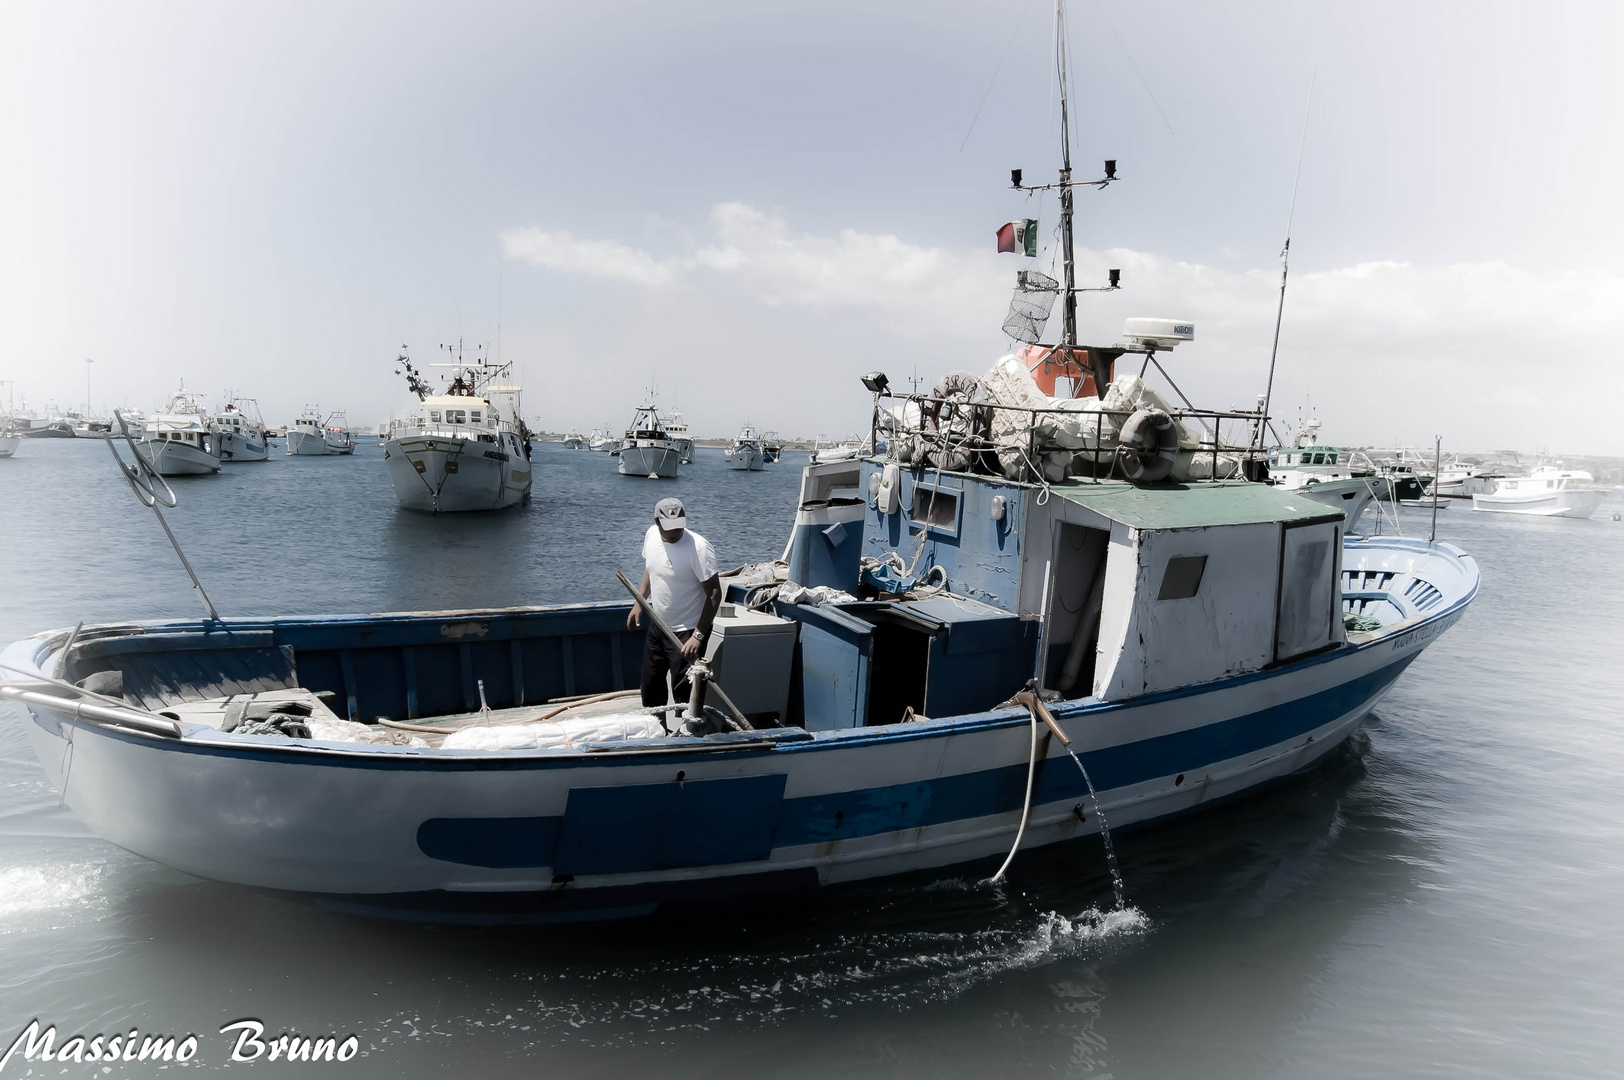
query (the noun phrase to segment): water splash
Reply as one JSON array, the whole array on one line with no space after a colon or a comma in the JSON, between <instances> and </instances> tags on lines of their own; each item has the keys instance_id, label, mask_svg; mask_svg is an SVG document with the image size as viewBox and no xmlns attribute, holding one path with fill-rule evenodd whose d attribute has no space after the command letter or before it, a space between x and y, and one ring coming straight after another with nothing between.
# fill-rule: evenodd
<instances>
[{"instance_id":1,"label":"water splash","mask_svg":"<svg viewBox=\"0 0 1624 1080\"><path fill-rule=\"evenodd\" d=\"M48 915L91 906L96 898L100 887L101 867L93 863L52 867L28 866L9 867L0 872L0 921L6 925L4 932L27 927L42 914ZM32 919L18 919L26 916L36 916Z\"/></svg>"},{"instance_id":2,"label":"water splash","mask_svg":"<svg viewBox=\"0 0 1624 1080\"><path fill-rule=\"evenodd\" d=\"M1123 911L1125 907L1124 883L1120 873L1109 828L1101 808L1097 793L1087 771L1076 752L1066 747L1067 752L1076 764L1084 779L1096 817L1100 826L1100 834L1107 858L1115 896L1115 911Z\"/></svg>"}]
</instances>

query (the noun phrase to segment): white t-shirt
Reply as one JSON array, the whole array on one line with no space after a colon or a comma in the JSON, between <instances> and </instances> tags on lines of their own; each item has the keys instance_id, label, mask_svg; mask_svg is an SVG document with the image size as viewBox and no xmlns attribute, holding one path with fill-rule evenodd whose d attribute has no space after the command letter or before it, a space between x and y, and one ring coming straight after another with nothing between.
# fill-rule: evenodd
<instances>
[{"instance_id":1,"label":"white t-shirt","mask_svg":"<svg viewBox=\"0 0 1624 1080\"><path fill-rule=\"evenodd\" d=\"M650 601L653 608L674 631L696 629L704 608L705 594L701 584L717 574L716 556L712 546L704 537L686 528L679 540L669 544L664 541L657 526L650 526L644 540L643 555L650 582Z\"/></svg>"}]
</instances>

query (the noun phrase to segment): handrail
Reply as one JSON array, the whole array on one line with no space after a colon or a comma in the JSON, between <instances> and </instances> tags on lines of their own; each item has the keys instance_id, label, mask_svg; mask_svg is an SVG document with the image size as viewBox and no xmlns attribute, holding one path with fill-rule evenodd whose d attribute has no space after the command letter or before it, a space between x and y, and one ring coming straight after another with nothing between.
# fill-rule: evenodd
<instances>
[{"instance_id":1,"label":"handrail","mask_svg":"<svg viewBox=\"0 0 1624 1080\"><path fill-rule=\"evenodd\" d=\"M70 699L13 684L0 684L0 697L56 712L78 721L83 721L100 726L116 726L155 736L177 739L183 737L180 723L168 718L125 707L116 707L97 704L83 699Z\"/></svg>"}]
</instances>

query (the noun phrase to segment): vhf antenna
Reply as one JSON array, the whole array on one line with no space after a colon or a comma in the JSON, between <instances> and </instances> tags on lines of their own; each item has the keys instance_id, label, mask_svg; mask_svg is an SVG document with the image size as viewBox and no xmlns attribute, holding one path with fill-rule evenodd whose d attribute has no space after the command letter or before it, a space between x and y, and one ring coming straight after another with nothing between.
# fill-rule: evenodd
<instances>
[{"instance_id":1,"label":"vhf antenna","mask_svg":"<svg viewBox=\"0 0 1624 1080\"><path fill-rule=\"evenodd\" d=\"M1285 241L1281 254L1282 276L1267 384L1262 407L1262 418L1258 426L1258 449L1262 448L1263 433L1266 425L1272 392L1289 270L1289 250L1298 188L1314 88L1317 77L1317 68L1312 78L1300 143Z\"/></svg>"}]
</instances>

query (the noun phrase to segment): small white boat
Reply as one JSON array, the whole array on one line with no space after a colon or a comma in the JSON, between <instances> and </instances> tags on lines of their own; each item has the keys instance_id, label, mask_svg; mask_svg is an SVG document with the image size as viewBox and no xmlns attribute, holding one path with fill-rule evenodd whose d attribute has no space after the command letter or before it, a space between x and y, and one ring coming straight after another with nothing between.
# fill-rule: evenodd
<instances>
[{"instance_id":1,"label":"small white boat","mask_svg":"<svg viewBox=\"0 0 1624 1080\"><path fill-rule=\"evenodd\" d=\"M531 495L532 467L529 434L520 418L519 387L495 382L510 371L512 365L461 361L460 352L449 391L439 395L422 394L419 414L391 422L384 455L400 507L435 513L502 509L516 504ZM420 383L413 386L421 392L427 387Z\"/></svg>"},{"instance_id":2,"label":"small white boat","mask_svg":"<svg viewBox=\"0 0 1624 1080\"><path fill-rule=\"evenodd\" d=\"M833 462L854 460L864 455L867 451L866 442L854 434L841 442L817 441L811 455L811 464L825 464Z\"/></svg>"},{"instance_id":3,"label":"small white boat","mask_svg":"<svg viewBox=\"0 0 1624 1080\"><path fill-rule=\"evenodd\" d=\"M356 442L354 435L349 426L346 414L340 410L329 415L325 423L323 438L330 454L339 455L349 455L354 453Z\"/></svg>"},{"instance_id":4,"label":"small white boat","mask_svg":"<svg viewBox=\"0 0 1624 1080\"><path fill-rule=\"evenodd\" d=\"M665 428L678 452L680 464L690 464L693 459L694 444L688 433L688 427L680 411L674 411L666 419Z\"/></svg>"},{"instance_id":5,"label":"small white boat","mask_svg":"<svg viewBox=\"0 0 1624 1080\"><path fill-rule=\"evenodd\" d=\"M763 433L761 437L763 459L763 463L776 463L780 461L782 452L782 440L776 431L769 431Z\"/></svg>"},{"instance_id":6,"label":"small white boat","mask_svg":"<svg viewBox=\"0 0 1624 1080\"><path fill-rule=\"evenodd\" d=\"M146 421L138 446L161 476L211 475L220 471L222 461L219 436L203 403L202 396L182 390L176 393L167 407Z\"/></svg>"},{"instance_id":7,"label":"small white boat","mask_svg":"<svg viewBox=\"0 0 1624 1080\"><path fill-rule=\"evenodd\" d=\"M1497 480L1491 493L1473 495L1473 511L1553 517L1588 518L1592 516L1605 496L1608 489L1595 485L1593 476L1586 471L1567 470L1551 466L1537 467L1528 477L1505 477Z\"/></svg>"},{"instance_id":8,"label":"small white boat","mask_svg":"<svg viewBox=\"0 0 1624 1080\"><path fill-rule=\"evenodd\" d=\"M588 449L595 452L603 452L612 453L620 449L620 440L612 438L604 430L594 429L588 440Z\"/></svg>"},{"instance_id":9,"label":"small white boat","mask_svg":"<svg viewBox=\"0 0 1624 1080\"><path fill-rule=\"evenodd\" d=\"M677 478L680 454L669 435L655 406L651 403L638 408L620 446L618 471L621 475L662 479Z\"/></svg>"},{"instance_id":10,"label":"small white boat","mask_svg":"<svg viewBox=\"0 0 1624 1080\"><path fill-rule=\"evenodd\" d=\"M567 435L563 441L563 448L570 450L585 450L589 449L586 438L577 432L573 431Z\"/></svg>"},{"instance_id":11,"label":"small white boat","mask_svg":"<svg viewBox=\"0 0 1624 1080\"><path fill-rule=\"evenodd\" d=\"M269 460L269 439L256 401L251 398L234 397L224 407L223 411L212 419L219 436L222 460L227 463L259 462Z\"/></svg>"},{"instance_id":12,"label":"small white boat","mask_svg":"<svg viewBox=\"0 0 1624 1080\"><path fill-rule=\"evenodd\" d=\"M1475 495L1492 493L1497 476L1483 472L1476 464L1455 461L1444 465L1440 468L1434 487L1439 497L1466 499Z\"/></svg>"}]
</instances>

